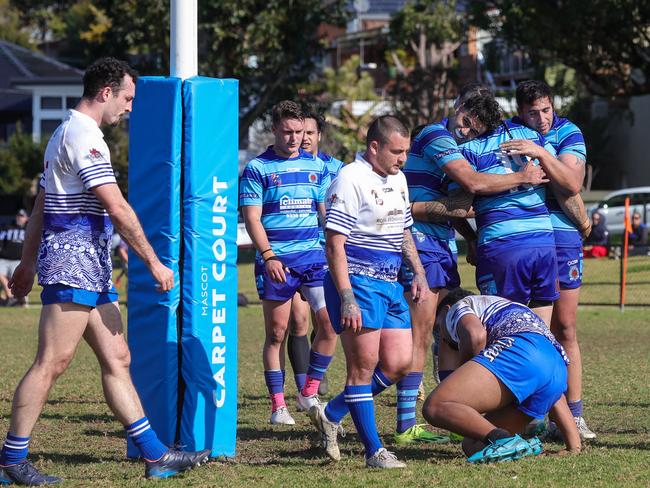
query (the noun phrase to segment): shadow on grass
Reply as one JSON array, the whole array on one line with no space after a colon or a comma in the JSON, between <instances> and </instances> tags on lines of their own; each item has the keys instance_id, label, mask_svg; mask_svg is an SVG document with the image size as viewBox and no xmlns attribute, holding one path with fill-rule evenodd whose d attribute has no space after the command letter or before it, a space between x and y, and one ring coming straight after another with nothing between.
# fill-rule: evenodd
<instances>
[{"instance_id":1,"label":"shadow on grass","mask_svg":"<svg viewBox=\"0 0 650 488\"><path fill-rule=\"evenodd\" d=\"M70 454L58 453L43 452L41 453L37 453L32 457L36 460L50 461L56 464L67 464L71 465L88 464L92 464L99 463L106 460L106 458L100 458L92 455L81 453Z\"/></svg>"},{"instance_id":2,"label":"shadow on grass","mask_svg":"<svg viewBox=\"0 0 650 488\"><path fill-rule=\"evenodd\" d=\"M124 439L126 434L123 430L111 431L103 431L95 429L87 429L83 431L84 435L99 437L108 437Z\"/></svg>"},{"instance_id":3,"label":"shadow on grass","mask_svg":"<svg viewBox=\"0 0 650 488\"><path fill-rule=\"evenodd\" d=\"M456 459L463 456L460 446L454 451L449 450L449 445L447 445L447 449L443 448L437 448L430 445L433 448L423 449L423 445L404 446L402 445L393 445L387 447L392 451L402 460L420 460L425 461L433 459L439 460L443 459L447 460L452 459Z\"/></svg>"},{"instance_id":4,"label":"shadow on grass","mask_svg":"<svg viewBox=\"0 0 650 488\"><path fill-rule=\"evenodd\" d=\"M246 427L239 427L237 433L237 440L242 441L262 440L264 439L285 441L297 439L315 435L315 431L312 429L302 429L282 430L262 429L258 429Z\"/></svg>"},{"instance_id":5,"label":"shadow on grass","mask_svg":"<svg viewBox=\"0 0 650 488\"><path fill-rule=\"evenodd\" d=\"M644 402L621 401L619 402L592 402L596 405L611 407L627 407L646 408L650 408L650 403Z\"/></svg>"},{"instance_id":6,"label":"shadow on grass","mask_svg":"<svg viewBox=\"0 0 650 488\"><path fill-rule=\"evenodd\" d=\"M41 419L54 420L60 420L76 422L116 422L115 417L109 414L63 414L47 412L43 412L40 417Z\"/></svg>"},{"instance_id":7,"label":"shadow on grass","mask_svg":"<svg viewBox=\"0 0 650 488\"><path fill-rule=\"evenodd\" d=\"M596 448L602 447L610 449L623 449L646 450L650 450L650 442L646 441L630 442L606 442L595 440L593 441L589 441L589 446Z\"/></svg>"}]
</instances>

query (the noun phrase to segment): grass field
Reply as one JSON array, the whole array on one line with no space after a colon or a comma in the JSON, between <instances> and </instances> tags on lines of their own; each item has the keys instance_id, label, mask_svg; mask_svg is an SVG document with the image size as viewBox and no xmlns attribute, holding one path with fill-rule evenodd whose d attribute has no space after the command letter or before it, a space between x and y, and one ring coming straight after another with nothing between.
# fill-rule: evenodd
<instances>
[{"instance_id":1,"label":"grass field","mask_svg":"<svg viewBox=\"0 0 650 488\"><path fill-rule=\"evenodd\" d=\"M268 424L269 406L261 366L261 345L263 340L262 311L254 292L251 265L240 265L240 288L253 303L239 310L239 436L236 458L220 462L215 461L177 479L164 482L166 486L339 486L621 486L650 486L650 385L650 325L647 308L629 308L622 314L614 307L582 307L578 315L584 365L585 413L590 425L600 436L580 456L562 457L547 456L490 466L470 466L464 460L457 445L403 447L390 445L396 416L394 390L387 391L376 401L379 429L387 446L408 462L408 469L391 472L370 471L363 467L361 447L349 418L344 421L349 433L341 442L343 460L335 465L329 464L315 445L316 437L305 415L296 414L297 425L290 427L273 427ZM143 465L124 459L125 446L123 430L103 402L97 364L89 348L83 343L71 367L54 388L33 437L30 455L40 469L65 478L67 486L144 486ZM0 370L0 436L6 432L13 389L31 362L36 348L37 323L40 307L36 304L28 309L0 309L0 356L3 366ZM330 385L336 391L343 387L344 369L342 354L338 354L331 368ZM471 268L461 266L465 283L473 283ZM607 289L593 284L593 291L604 298L610 295ZM424 379L428 390L434 387L430 372ZM288 398L293 396L293 385L287 382ZM548 444L549 451L560 449L560 445ZM35 293L31 302L38 301Z\"/></svg>"}]
</instances>

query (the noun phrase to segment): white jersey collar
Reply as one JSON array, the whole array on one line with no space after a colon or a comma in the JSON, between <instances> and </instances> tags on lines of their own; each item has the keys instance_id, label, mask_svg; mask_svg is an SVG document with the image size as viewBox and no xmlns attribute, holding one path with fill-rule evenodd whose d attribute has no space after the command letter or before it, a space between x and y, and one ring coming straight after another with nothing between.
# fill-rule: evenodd
<instances>
[{"instance_id":1,"label":"white jersey collar","mask_svg":"<svg viewBox=\"0 0 650 488\"><path fill-rule=\"evenodd\" d=\"M97 123L93 118L83 113L73 109L69 109L68 113L70 118L73 118L83 125L97 132L103 139L104 135L102 132Z\"/></svg>"}]
</instances>

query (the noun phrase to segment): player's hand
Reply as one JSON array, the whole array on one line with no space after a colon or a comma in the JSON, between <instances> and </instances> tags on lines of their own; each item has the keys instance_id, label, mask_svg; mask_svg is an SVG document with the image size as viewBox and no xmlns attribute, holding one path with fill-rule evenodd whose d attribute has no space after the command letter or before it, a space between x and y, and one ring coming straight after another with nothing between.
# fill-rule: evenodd
<instances>
[{"instance_id":1,"label":"player's hand","mask_svg":"<svg viewBox=\"0 0 650 488\"><path fill-rule=\"evenodd\" d=\"M286 283L286 273L289 270L284 265L279 259L267 259L265 262L266 271L268 275L273 281L281 283Z\"/></svg>"},{"instance_id":2,"label":"player's hand","mask_svg":"<svg viewBox=\"0 0 650 488\"><path fill-rule=\"evenodd\" d=\"M538 159L542 157L545 149L535 143L531 140L525 139L515 139L504 142L500 144L501 149L509 155L524 155L534 159Z\"/></svg>"},{"instance_id":3,"label":"player's hand","mask_svg":"<svg viewBox=\"0 0 650 488\"><path fill-rule=\"evenodd\" d=\"M523 179L522 183L525 184L538 185L548 183L549 179L547 178L545 173L540 165L537 165L530 161L522 168L521 173Z\"/></svg>"},{"instance_id":4,"label":"player's hand","mask_svg":"<svg viewBox=\"0 0 650 488\"><path fill-rule=\"evenodd\" d=\"M150 272L152 276L156 282L157 291L162 292L167 292L171 290L174 286L174 274L172 270L158 261L150 267Z\"/></svg>"},{"instance_id":5,"label":"player's hand","mask_svg":"<svg viewBox=\"0 0 650 488\"><path fill-rule=\"evenodd\" d=\"M466 257L467 263L473 266L477 265L477 240L472 240L470 241L466 241L467 245L467 255Z\"/></svg>"},{"instance_id":6,"label":"player's hand","mask_svg":"<svg viewBox=\"0 0 650 488\"><path fill-rule=\"evenodd\" d=\"M415 273L411 285L411 294L413 302L417 304L424 302L431 297L431 293L426 278L423 274Z\"/></svg>"},{"instance_id":7,"label":"player's hand","mask_svg":"<svg viewBox=\"0 0 650 488\"><path fill-rule=\"evenodd\" d=\"M360 308L357 303L353 293L351 289L341 291L341 324L343 327L351 329L355 333L360 332L363 326L362 321L362 317Z\"/></svg>"},{"instance_id":8,"label":"player's hand","mask_svg":"<svg viewBox=\"0 0 650 488\"><path fill-rule=\"evenodd\" d=\"M12 276L8 282L8 286L15 297L20 299L26 297L32 289L36 272L35 266L29 266L21 262L16 268Z\"/></svg>"}]
</instances>

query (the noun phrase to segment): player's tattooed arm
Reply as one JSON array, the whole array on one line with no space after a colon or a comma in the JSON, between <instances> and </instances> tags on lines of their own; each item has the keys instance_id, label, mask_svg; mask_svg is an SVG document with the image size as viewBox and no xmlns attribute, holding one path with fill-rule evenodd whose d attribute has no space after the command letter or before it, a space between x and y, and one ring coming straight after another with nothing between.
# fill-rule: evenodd
<instances>
[{"instance_id":1,"label":"player's tattooed arm","mask_svg":"<svg viewBox=\"0 0 650 488\"><path fill-rule=\"evenodd\" d=\"M402 257L405 263L410 267L414 274L411 286L411 294L414 302L421 302L427 299L430 295L430 291L423 266L422 266L410 229L405 229L402 246Z\"/></svg>"},{"instance_id":2,"label":"player's tattooed arm","mask_svg":"<svg viewBox=\"0 0 650 488\"><path fill-rule=\"evenodd\" d=\"M591 221L587 213L583 200L579 194L573 195L568 197L552 185L551 189L554 193L559 205L565 214L576 226L583 237L585 238L591 233Z\"/></svg>"},{"instance_id":3,"label":"player's tattooed arm","mask_svg":"<svg viewBox=\"0 0 650 488\"><path fill-rule=\"evenodd\" d=\"M426 222L445 222L452 218L466 218L471 217L471 207L474 195L462 189L458 189L450 192L448 196L432 201L412 203L411 211L414 219Z\"/></svg>"},{"instance_id":4,"label":"player's tattooed arm","mask_svg":"<svg viewBox=\"0 0 650 488\"><path fill-rule=\"evenodd\" d=\"M341 326L351 329L354 332L360 332L363 326L361 311L355 298L349 276L347 256L345 250L345 244L347 240L347 236L328 229L326 232L326 241L325 250L330 274L333 282L339 294L341 304L340 308L341 316Z\"/></svg>"}]
</instances>

